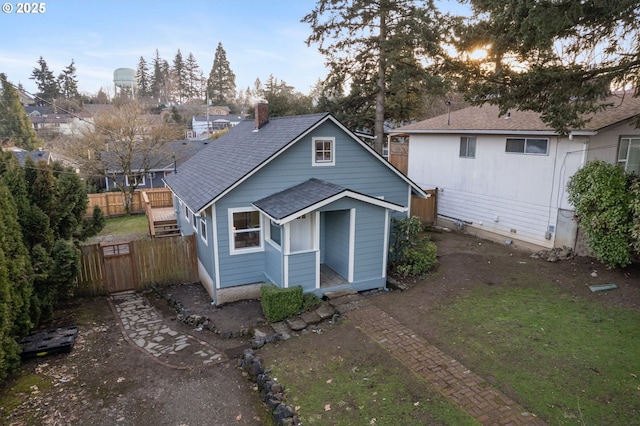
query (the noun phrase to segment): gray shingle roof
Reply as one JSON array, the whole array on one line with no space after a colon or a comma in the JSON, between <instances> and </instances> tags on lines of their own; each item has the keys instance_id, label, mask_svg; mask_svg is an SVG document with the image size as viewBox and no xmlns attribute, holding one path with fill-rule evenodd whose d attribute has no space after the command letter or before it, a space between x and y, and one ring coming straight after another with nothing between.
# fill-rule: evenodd
<instances>
[{"instance_id":1,"label":"gray shingle roof","mask_svg":"<svg viewBox=\"0 0 640 426\"><path fill-rule=\"evenodd\" d=\"M302 183L266 197L253 203L258 208L274 219L280 220L315 204L348 190L341 186L317 179L313 178Z\"/></svg>"},{"instance_id":2,"label":"gray shingle roof","mask_svg":"<svg viewBox=\"0 0 640 426\"><path fill-rule=\"evenodd\" d=\"M254 120L244 120L178 168L178 173L167 177L165 181L175 194L194 211L199 211L212 201L278 152L321 121L330 116L328 113L272 118L256 132L254 132Z\"/></svg>"}]
</instances>

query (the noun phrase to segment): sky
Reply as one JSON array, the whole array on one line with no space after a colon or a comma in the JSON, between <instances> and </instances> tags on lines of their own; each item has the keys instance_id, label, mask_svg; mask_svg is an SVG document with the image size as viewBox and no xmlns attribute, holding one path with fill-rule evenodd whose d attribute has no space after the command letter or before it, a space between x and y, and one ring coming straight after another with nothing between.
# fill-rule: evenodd
<instances>
[{"instance_id":1,"label":"sky","mask_svg":"<svg viewBox=\"0 0 640 426\"><path fill-rule=\"evenodd\" d=\"M74 60L80 93L95 94L102 87L113 93L113 71L118 68L136 68L142 55L150 66L157 48L161 57L171 64L179 48L184 59L192 52L206 78L210 72L218 43L222 43L231 69L235 74L237 91L252 87L257 77L264 83L270 75L306 94L327 73L322 56L315 45L307 46L305 41L311 33L310 25L299 22L316 4L315 0L117 0L53 0L38 2L45 6L42 13L17 13L19 2L2 0L2 11L0 15L0 69L13 84L20 84L31 93L37 92L35 82L29 78L41 55L56 77ZM461 8L455 1L440 0L444 8Z\"/></svg>"}]
</instances>

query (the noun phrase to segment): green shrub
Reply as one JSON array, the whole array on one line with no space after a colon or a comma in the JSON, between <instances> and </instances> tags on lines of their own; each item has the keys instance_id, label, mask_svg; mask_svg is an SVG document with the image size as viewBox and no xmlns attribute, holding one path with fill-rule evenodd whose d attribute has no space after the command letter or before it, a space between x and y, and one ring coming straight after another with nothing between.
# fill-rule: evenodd
<instances>
[{"instance_id":1,"label":"green shrub","mask_svg":"<svg viewBox=\"0 0 640 426\"><path fill-rule=\"evenodd\" d=\"M589 162L572 176L567 185L568 199L575 208L575 216L586 237L587 246L596 254L597 258L609 267L624 267L630 264L640 245L637 238L640 234L640 217L638 207L640 196L640 188L634 182L634 176L615 165L599 160Z\"/></svg>"},{"instance_id":2,"label":"green shrub","mask_svg":"<svg viewBox=\"0 0 640 426\"><path fill-rule=\"evenodd\" d=\"M303 290L301 286L297 286L288 288L280 288L274 285L270 284L261 286L261 306L266 319L270 322L276 322L281 321L295 314L300 311L303 305Z\"/></svg>"},{"instance_id":3,"label":"green shrub","mask_svg":"<svg viewBox=\"0 0 640 426\"><path fill-rule=\"evenodd\" d=\"M390 273L402 278L424 275L432 269L437 262L437 249L435 245L424 232L419 218L414 217L403 219L394 219L392 231L392 244L389 251L389 265Z\"/></svg>"},{"instance_id":4,"label":"green shrub","mask_svg":"<svg viewBox=\"0 0 640 426\"><path fill-rule=\"evenodd\" d=\"M404 255L400 262L396 264L395 273L401 277L418 276L423 275L430 271L437 262L437 250L436 246L432 241L425 239L418 244L417 246L408 248L404 253Z\"/></svg>"},{"instance_id":5,"label":"green shrub","mask_svg":"<svg viewBox=\"0 0 640 426\"><path fill-rule=\"evenodd\" d=\"M302 311L305 311L310 310L318 306L322 303L322 299L313 293L305 293L303 296L303 300Z\"/></svg>"}]
</instances>

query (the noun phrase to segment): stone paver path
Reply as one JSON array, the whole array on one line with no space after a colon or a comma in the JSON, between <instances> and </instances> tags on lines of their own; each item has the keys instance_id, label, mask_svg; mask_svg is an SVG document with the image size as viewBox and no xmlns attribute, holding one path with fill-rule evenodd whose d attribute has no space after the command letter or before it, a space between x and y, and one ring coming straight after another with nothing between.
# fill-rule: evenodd
<instances>
[{"instance_id":1,"label":"stone paver path","mask_svg":"<svg viewBox=\"0 0 640 426\"><path fill-rule=\"evenodd\" d=\"M546 423L527 411L501 392L491 386L482 378L472 372L460 363L432 345L396 320L375 306L365 305L345 312L345 316L354 322L357 327L387 350L404 365L432 384L444 395L463 409L468 414L484 425L529 425L542 426Z\"/></svg>"},{"instance_id":2,"label":"stone paver path","mask_svg":"<svg viewBox=\"0 0 640 426\"><path fill-rule=\"evenodd\" d=\"M176 331L167 326L159 313L145 302L142 296L134 293L122 293L111 296L111 302L120 321L125 337L133 346L137 347L157 361L168 366L176 368L185 368L197 366L204 366L221 362L228 358L221 352L206 342L200 341L192 336Z\"/></svg>"}]
</instances>

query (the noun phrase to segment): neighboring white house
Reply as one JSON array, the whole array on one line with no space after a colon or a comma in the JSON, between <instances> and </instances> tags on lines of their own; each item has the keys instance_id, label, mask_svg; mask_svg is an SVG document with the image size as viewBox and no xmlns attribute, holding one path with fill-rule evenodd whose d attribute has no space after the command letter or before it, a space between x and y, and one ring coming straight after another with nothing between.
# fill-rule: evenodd
<instances>
[{"instance_id":1,"label":"neighboring white house","mask_svg":"<svg viewBox=\"0 0 640 426\"><path fill-rule=\"evenodd\" d=\"M471 107L395 129L391 134L409 136L408 177L424 190L438 189L437 205L438 223L463 228L469 232L533 248L576 247L577 224L573 219L574 210L568 201L566 188L569 178L589 160L599 159L626 167L630 171L640 172L640 130L635 127L634 117L640 114L640 99L628 95L623 97L612 97L610 101L616 105L593 116L583 129L572 130L567 136L562 136L541 121L539 113L514 110L500 117L498 108L493 106Z\"/></svg>"},{"instance_id":2,"label":"neighboring white house","mask_svg":"<svg viewBox=\"0 0 640 426\"><path fill-rule=\"evenodd\" d=\"M205 138L219 131L234 127L243 119L239 116L235 115L210 115L209 116L205 115L201 116L193 116L192 121L192 128L196 138Z\"/></svg>"}]
</instances>

